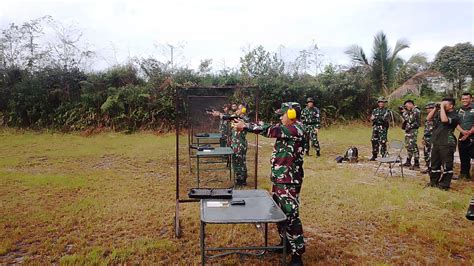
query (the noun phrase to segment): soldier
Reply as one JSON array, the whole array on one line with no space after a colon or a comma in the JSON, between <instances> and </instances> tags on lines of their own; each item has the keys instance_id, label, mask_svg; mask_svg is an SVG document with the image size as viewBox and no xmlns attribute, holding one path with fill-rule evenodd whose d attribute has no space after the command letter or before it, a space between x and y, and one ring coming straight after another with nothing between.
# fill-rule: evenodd
<instances>
[{"instance_id":1,"label":"soldier","mask_svg":"<svg viewBox=\"0 0 474 266\"><path fill-rule=\"evenodd\" d=\"M474 138L474 135L471 134L474 123L474 110L472 104L472 95L468 92L464 92L461 97L462 106L457 113L460 119L460 124L456 127L460 132L459 137L458 148L461 165L460 169L460 173L459 177L467 180L471 180L470 170L471 166L471 159L472 149L474 149L472 142Z\"/></svg>"},{"instance_id":2,"label":"soldier","mask_svg":"<svg viewBox=\"0 0 474 266\"><path fill-rule=\"evenodd\" d=\"M309 97L307 99L307 107L304 108L301 113L301 122L303 123L306 135L307 142L305 145L305 152L309 157L310 141L316 152L316 154L319 158L320 154L320 145L318 139L318 134L320 126L320 112L318 108L314 106L314 102L313 98Z\"/></svg>"},{"instance_id":3,"label":"soldier","mask_svg":"<svg viewBox=\"0 0 474 266\"><path fill-rule=\"evenodd\" d=\"M246 131L238 131L233 128L231 131L231 139L230 146L234 152L232 156L232 162L234 170L236 177L236 185L247 186L246 178L247 179L246 152L247 154L248 145L246 137L247 133ZM237 109L235 113L239 118L245 122L249 122L249 119L246 115L246 109L244 105L240 104Z\"/></svg>"},{"instance_id":4,"label":"soldier","mask_svg":"<svg viewBox=\"0 0 474 266\"><path fill-rule=\"evenodd\" d=\"M407 158L404 166L408 167L412 170L416 170L420 169L419 162L419 150L417 145L417 141L418 129L421 123L420 120L420 110L415 106L413 101L409 99L404 102L403 109L401 106L400 111L402 112L402 116L404 120L402 127L405 131L405 143L407 151ZM411 160L412 156L414 159L414 166L411 165Z\"/></svg>"},{"instance_id":5,"label":"soldier","mask_svg":"<svg viewBox=\"0 0 474 266\"><path fill-rule=\"evenodd\" d=\"M459 123L459 118L454 110L455 102L454 98L444 98L437 108L432 110L427 116L427 120L434 120L434 127L431 139L432 143L430 181L426 186L438 187L445 190L449 189L453 174L454 154L456 147L456 138L454 135L454 130ZM444 172L441 176L441 168L443 166Z\"/></svg>"},{"instance_id":6,"label":"soldier","mask_svg":"<svg viewBox=\"0 0 474 266\"><path fill-rule=\"evenodd\" d=\"M238 107L236 104L232 104L232 108L236 107L235 113L231 110L226 113L222 113L215 110L212 114L221 118L221 125L225 124L229 125L230 130L229 135L229 141L227 144L231 147L233 151L232 160L233 169L236 176L236 185L244 186L248 184L246 182L247 176L246 156L248 145L246 138L247 132L237 132L234 128L230 127L230 123L234 118L238 118L248 123L249 119L246 115L246 110L245 106L241 104Z\"/></svg>"},{"instance_id":7,"label":"soldier","mask_svg":"<svg viewBox=\"0 0 474 266\"><path fill-rule=\"evenodd\" d=\"M230 121L228 120L221 119L219 125L219 132L221 133L220 144L221 147L226 147L230 145L230 141L231 131ZM223 113L221 114L230 114L229 105L230 104L225 104L223 107ZM217 114L220 116L221 113Z\"/></svg>"},{"instance_id":8,"label":"soldier","mask_svg":"<svg viewBox=\"0 0 474 266\"><path fill-rule=\"evenodd\" d=\"M384 104L388 101L383 97L379 97L377 101L378 107L372 110L372 114L370 119L372 122L372 126L373 126L371 142L372 142L372 158L370 158L370 161L375 161L377 157L379 150L380 146L380 153L382 157L385 157L387 152L387 147L386 147L388 131L389 127L389 122L392 115L391 111L386 108Z\"/></svg>"},{"instance_id":9,"label":"soldier","mask_svg":"<svg viewBox=\"0 0 474 266\"><path fill-rule=\"evenodd\" d=\"M288 241L292 256L291 265L302 265L302 261L301 257L305 249L302 225L299 215L299 207L300 203L299 196L304 176L303 167L303 154L305 142L305 135L302 123L297 121L300 104L293 102L287 102L282 104L280 109L276 112L280 117L281 123L273 125L265 123L253 124L245 123L242 121L234 125L239 131L246 131L251 132L272 138L276 138L271 159L271 168L272 194L275 201L287 216L286 226L286 232L283 232L281 225L277 226L282 240L285 236Z\"/></svg>"},{"instance_id":10,"label":"soldier","mask_svg":"<svg viewBox=\"0 0 474 266\"><path fill-rule=\"evenodd\" d=\"M430 171L431 147L432 147L431 138L434 125L432 121L426 119L424 125L424 133L422 142L424 146L423 145L424 151L424 160L426 165L426 169L424 170L420 172L424 174L431 172ZM435 103L431 102L430 102L425 105L425 109L429 114L435 107Z\"/></svg>"}]
</instances>

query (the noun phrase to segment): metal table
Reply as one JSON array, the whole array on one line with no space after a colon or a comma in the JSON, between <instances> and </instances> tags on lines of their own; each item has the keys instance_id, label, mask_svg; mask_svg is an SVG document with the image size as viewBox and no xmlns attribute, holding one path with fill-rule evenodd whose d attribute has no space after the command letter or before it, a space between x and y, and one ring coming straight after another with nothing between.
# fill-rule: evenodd
<instances>
[{"instance_id":1,"label":"metal table","mask_svg":"<svg viewBox=\"0 0 474 266\"><path fill-rule=\"evenodd\" d=\"M199 134L204 134L203 133L199 133L194 135L195 139L196 137L196 143L199 147L200 144L220 144L220 141L215 142L214 140L220 140L220 139L222 136L222 134L218 133L205 133L209 136L199 136Z\"/></svg>"},{"instance_id":2,"label":"metal table","mask_svg":"<svg viewBox=\"0 0 474 266\"><path fill-rule=\"evenodd\" d=\"M244 200L246 205L230 205L231 200L217 199L205 199L201 200L200 242L202 266L207 259L233 254L260 255L268 250L273 250L282 249L282 265L286 265L286 238L284 238L282 246L268 246L268 223L277 223L286 221L286 216L280 208L276 204L267 191L263 190L234 190L232 200ZM210 248L205 246L205 228L206 224L247 224L245 223L264 224L264 240L265 246L224 247L218 248ZM206 251L228 251L226 252L210 256L206 256ZM261 254L247 253L241 251L244 250L262 250ZM219 203L225 205L221 207L216 207Z\"/></svg>"},{"instance_id":3,"label":"metal table","mask_svg":"<svg viewBox=\"0 0 474 266\"><path fill-rule=\"evenodd\" d=\"M223 157L223 156L227 157L227 160L223 161L222 160L205 162L206 164L225 163L226 163L226 167L224 168L217 168L201 169L204 170L224 170L229 169L229 177L231 181L232 179L232 162L231 158L230 158L233 153L233 150L229 147L216 147L215 149L209 150L197 151L196 155L197 173L197 187L199 187L200 183L200 159L205 158L216 158ZM227 167L227 164L229 164L229 167Z\"/></svg>"}]
</instances>

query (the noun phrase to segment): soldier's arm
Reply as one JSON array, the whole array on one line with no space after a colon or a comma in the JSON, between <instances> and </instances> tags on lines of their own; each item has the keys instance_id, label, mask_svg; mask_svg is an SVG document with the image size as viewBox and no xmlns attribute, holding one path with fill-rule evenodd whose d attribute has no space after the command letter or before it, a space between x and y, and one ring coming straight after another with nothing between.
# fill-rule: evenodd
<instances>
[{"instance_id":1,"label":"soldier's arm","mask_svg":"<svg viewBox=\"0 0 474 266\"><path fill-rule=\"evenodd\" d=\"M417 111L415 112L414 113L414 120L411 126L411 128L419 128L420 126L420 113L421 112Z\"/></svg>"},{"instance_id":2,"label":"soldier's arm","mask_svg":"<svg viewBox=\"0 0 474 266\"><path fill-rule=\"evenodd\" d=\"M315 120L315 126L318 130L320 127L320 110L318 109L316 109Z\"/></svg>"},{"instance_id":3,"label":"soldier's arm","mask_svg":"<svg viewBox=\"0 0 474 266\"><path fill-rule=\"evenodd\" d=\"M434 119L434 116L436 112L436 108L432 108L434 109L429 113L428 114L426 118L426 120L429 120L430 121Z\"/></svg>"}]
</instances>

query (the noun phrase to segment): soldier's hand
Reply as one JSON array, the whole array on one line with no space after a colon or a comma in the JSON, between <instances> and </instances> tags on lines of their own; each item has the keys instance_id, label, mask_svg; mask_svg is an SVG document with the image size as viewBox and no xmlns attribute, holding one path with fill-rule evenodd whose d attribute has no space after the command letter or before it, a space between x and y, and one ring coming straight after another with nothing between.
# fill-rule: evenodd
<instances>
[{"instance_id":1,"label":"soldier's hand","mask_svg":"<svg viewBox=\"0 0 474 266\"><path fill-rule=\"evenodd\" d=\"M319 129L317 128L315 128L315 133L318 134L319 133Z\"/></svg>"},{"instance_id":2,"label":"soldier's hand","mask_svg":"<svg viewBox=\"0 0 474 266\"><path fill-rule=\"evenodd\" d=\"M373 115L371 115L370 119L371 121L375 119L375 116Z\"/></svg>"},{"instance_id":3,"label":"soldier's hand","mask_svg":"<svg viewBox=\"0 0 474 266\"><path fill-rule=\"evenodd\" d=\"M237 119L232 122L232 127L236 129L238 131L243 131L246 125L244 121L240 119Z\"/></svg>"}]
</instances>

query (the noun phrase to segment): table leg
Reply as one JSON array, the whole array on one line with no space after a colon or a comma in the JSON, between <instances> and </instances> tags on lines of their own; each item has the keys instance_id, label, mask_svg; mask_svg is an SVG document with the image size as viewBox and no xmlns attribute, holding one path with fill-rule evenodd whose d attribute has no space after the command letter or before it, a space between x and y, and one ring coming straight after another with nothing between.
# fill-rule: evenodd
<instances>
[{"instance_id":1,"label":"table leg","mask_svg":"<svg viewBox=\"0 0 474 266\"><path fill-rule=\"evenodd\" d=\"M200 239L201 257L201 261L203 266L205 265L205 223L201 221L200 228Z\"/></svg>"},{"instance_id":2,"label":"table leg","mask_svg":"<svg viewBox=\"0 0 474 266\"><path fill-rule=\"evenodd\" d=\"M232 181L232 162L231 155L226 156L228 157L228 162L230 162L229 167L229 180Z\"/></svg>"},{"instance_id":3,"label":"table leg","mask_svg":"<svg viewBox=\"0 0 474 266\"><path fill-rule=\"evenodd\" d=\"M283 242L282 240L283 245L282 258L282 265L285 266L286 264L286 255L287 251L286 249L287 245L286 241L287 243L286 233L285 233L285 237L283 237ZM284 226L283 224L283 230L282 232L286 232L286 222Z\"/></svg>"},{"instance_id":4,"label":"table leg","mask_svg":"<svg viewBox=\"0 0 474 266\"><path fill-rule=\"evenodd\" d=\"M197 166L197 186L199 189L200 185L200 164L199 157L197 154L196 156L197 162L196 160Z\"/></svg>"},{"instance_id":5,"label":"table leg","mask_svg":"<svg viewBox=\"0 0 474 266\"><path fill-rule=\"evenodd\" d=\"M268 223L265 223L264 225L264 229L265 243L265 247L269 246L268 245Z\"/></svg>"}]
</instances>

